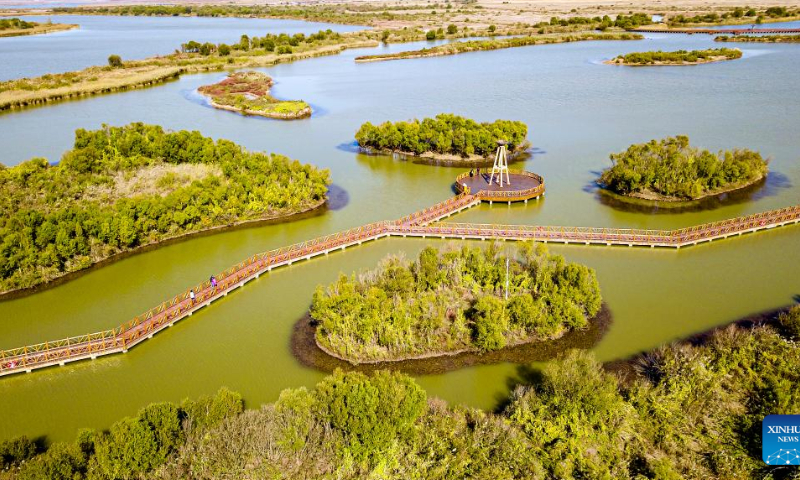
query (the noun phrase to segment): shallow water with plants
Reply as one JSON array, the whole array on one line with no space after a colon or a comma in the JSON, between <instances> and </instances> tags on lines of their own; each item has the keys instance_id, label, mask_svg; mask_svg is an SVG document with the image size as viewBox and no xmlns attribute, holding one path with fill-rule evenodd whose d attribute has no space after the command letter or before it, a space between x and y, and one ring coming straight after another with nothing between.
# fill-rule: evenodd
<instances>
[{"instance_id":1,"label":"shallow water with plants","mask_svg":"<svg viewBox=\"0 0 800 480\"><path fill-rule=\"evenodd\" d=\"M262 70L277 80L271 94L280 99L303 98L316 112L305 122L289 122L234 115L208 107L195 89L222 79L225 73L190 75L157 87L0 114L0 140L4 146L2 161L9 166L39 155L54 161L71 146L75 129L141 121L174 129L198 130L209 137L229 139L253 151L274 152L330 170L338 204L324 214L287 223L249 228L196 238L130 257L34 295L0 303L0 349L113 327L193 284L253 254L374 221L398 218L452 196L451 184L463 168L427 165L356 152L353 135L362 123L405 120L450 112L480 121L515 119L527 123L534 154L514 166L542 174L548 187L545 199L525 205L481 205L446 221L671 229L800 203L800 121L795 79L800 50L789 44L741 44L742 60L684 68L620 69L601 63L625 52L714 48L713 37L651 34L643 41L580 43L529 47L398 62L354 63L355 56L422 48L426 42L356 50ZM70 439L80 427L104 428L148 403L211 394L224 385L243 394L249 406L275 400L282 388L314 385L325 373L296 360L290 347L294 325L308 310L316 284L331 284L340 273L372 269L384 256L401 252L410 258L437 240L384 239L272 272L126 354L0 379L0 439L22 434ZM551 246L551 251L594 269L613 322L593 351L601 361L620 358L748 315L786 305L800 292L800 227L789 227L677 251L616 247ZM608 156L633 144L679 134L690 135L694 145L714 151L744 146L771 158L770 173L760 192L743 202L722 203L717 208L656 214L612 208L599 200L594 180L610 163ZM506 362L416 376L430 396L490 409L505 397L519 374L518 363Z\"/></svg>"}]
</instances>

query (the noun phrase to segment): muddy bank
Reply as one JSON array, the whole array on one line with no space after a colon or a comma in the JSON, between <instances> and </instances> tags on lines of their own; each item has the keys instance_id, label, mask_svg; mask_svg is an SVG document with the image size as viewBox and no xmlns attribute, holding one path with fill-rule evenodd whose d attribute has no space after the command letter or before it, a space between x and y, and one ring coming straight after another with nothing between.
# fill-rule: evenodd
<instances>
[{"instance_id":1,"label":"muddy bank","mask_svg":"<svg viewBox=\"0 0 800 480\"><path fill-rule=\"evenodd\" d=\"M612 322L611 311L604 303L601 312L590 320L588 329L569 332L557 339L512 346L496 351L483 353L469 352L420 359L353 365L348 362L329 355L318 347L315 338L316 327L312 319L307 315L302 318L295 324L290 342L291 352L301 364L325 372L331 372L337 368L348 371L370 372L383 369L392 369L415 375L439 374L477 365L503 363L512 363L523 364L549 360L555 358L563 352L573 349L589 349L595 346L604 336Z\"/></svg>"}]
</instances>

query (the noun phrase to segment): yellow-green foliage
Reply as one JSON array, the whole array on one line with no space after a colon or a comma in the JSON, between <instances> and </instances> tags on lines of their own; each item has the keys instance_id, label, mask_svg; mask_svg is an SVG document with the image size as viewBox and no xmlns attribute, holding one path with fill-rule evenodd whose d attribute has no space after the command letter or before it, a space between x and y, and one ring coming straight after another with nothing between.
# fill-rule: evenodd
<instances>
[{"instance_id":1,"label":"yellow-green foliage","mask_svg":"<svg viewBox=\"0 0 800 480\"><path fill-rule=\"evenodd\" d=\"M515 389L505 408L494 414L427 398L425 392L408 376L383 371L373 376L337 371L313 388L284 389L276 403L242 412L240 401L230 401L231 392L223 392L190 408L158 403L142 410L138 416L112 425L108 433L82 431L75 442L52 445L43 453L27 438L0 442L1 477L20 480L141 478L166 480L238 478L403 479L587 479L640 480L796 478L796 473L783 467L767 466L761 460L761 421L767 414L800 414L800 345L763 326L754 330L731 328L712 334L703 345L672 345L640 357L630 378L623 382L605 371L587 352L573 352L541 369L521 368L523 384ZM196 418L207 411L217 412L212 423Z\"/></svg>"},{"instance_id":2,"label":"yellow-green foliage","mask_svg":"<svg viewBox=\"0 0 800 480\"><path fill-rule=\"evenodd\" d=\"M18 18L5 18L0 20L0 31L4 30L15 29L30 29L40 24L33 22L28 22Z\"/></svg>"},{"instance_id":3,"label":"yellow-green foliage","mask_svg":"<svg viewBox=\"0 0 800 480\"><path fill-rule=\"evenodd\" d=\"M137 123L122 127L105 127L96 131L77 130L73 149L65 153L60 164L51 165L44 159L34 159L10 168L0 167L0 290L28 287L85 267L112 254L186 233L247 220L291 214L318 204L326 197L329 173L279 155L247 152L241 147L227 140L215 141L194 131L165 132L161 127ZM155 172L175 171L186 168L197 176L186 175L186 181L174 175L149 175ZM146 185L141 191L125 187L129 177L141 177Z\"/></svg>"},{"instance_id":4,"label":"yellow-green foliage","mask_svg":"<svg viewBox=\"0 0 800 480\"><path fill-rule=\"evenodd\" d=\"M470 349L496 350L511 342L555 338L568 330L584 328L601 307L600 291L594 271L582 265L568 263L560 256L549 254L541 243L534 249L525 244L519 259L512 255L509 264L509 299L504 301L506 278L506 258L495 245L485 250L467 247L441 252L431 247L424 249L416 262L409 263L395 257L387 258L378 269L352 278L342 276L326 289L317 288L311 307L311 315L319 324L316 336L322 346L340 356L354 361L389 359Z\"/></svg>"},{"instance_id":5,"label":"yellow-green foliage","mask_svg":"<svg viewBox=\"0 0 800 480\"><path fill-rule=\"evenodd\" d=\"M510 151L527 146L526 139L528 131L527 125L520 121L502 120L479 123L473 120L451 114L440 114L433 118L425 118L421 121L417 120L382 123L376 126L369 122L363 123L354 137L362 148L384 151L400 151L419 155L428 152L457 155L467 157L472 155L489 156L496 151L498 139L506 141Z\"/></svg>"},{"instance_id":6,"label":"yellow-green foliage","mask_svg":"<svg viewBox=\"0 0 800 480\"><path fill-rule=\"evenodd\" d=\"M718 49L694 50L690 51L682 50L671 52L656 51L646 52L636 52L618 56L614 60L614 62L629 65L642 65L665 64L700 63L721 57L729 60L741 58L742 53L739 49L720 48Z\"/></svg>"},{"instance_id":7,"label":"yellow-green foliage","mask_svg":"<svg viewBox=\"0 0 800 480\"><path fill-rule=\"evenodd\" d=\"M765 176L767 172L767 161L763 159L759 153L745 149L721 152L717 154L689 146L689 138L685 136L676 136L640 144L631 145L627 150L610 156L613 166L602 173L599 183L610 190L623 195L635 194L641 192L650 192L666 197L681 199L695 199L714 192L751 183Z\"/></svg>"},{"instance_id":8,"label":"yellow-green foliage","mask_svg":"<svg viewBox=\"0 0 800 480\"><path fill-rule=\"evenodd\" d=\"M716 36L714 40L717 42L739 42L762 43L800 43L800 35L795 34L793 35L732 35L734 36L724 35Z\"/></svg>"}]
</instances>

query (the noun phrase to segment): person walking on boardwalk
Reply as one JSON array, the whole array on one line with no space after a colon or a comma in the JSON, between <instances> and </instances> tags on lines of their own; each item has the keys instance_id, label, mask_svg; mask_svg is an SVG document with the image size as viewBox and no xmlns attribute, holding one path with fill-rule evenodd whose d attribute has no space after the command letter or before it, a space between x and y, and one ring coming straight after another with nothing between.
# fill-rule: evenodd
<instances>
[{"instance_id":1,"label":"person walking on boardwalk","mask_svg":"<svg viewBox=\"0 0 800 480\"><path fill-rule=\"evenodd\" d=\"M192 304L194 304L196 299L196 296L194 290L190 290L189 296Z\"/></svg>"},{"instance_id":2,"label":"person walking on boardwalk","mask_svg":"<svg viewBox=\"0 0 800 480\"><path fill-rule=\"evenodd\" d=\"M469 173L470 178L472 178L474 175L474 170L471 169Z\"/></svg>"},{"instance_id":3,"label":"person walking on boardwalk","mask_svg":"<svg viewBox=\"0 0 800 480\"><path fill-rule=\"evenodd\" d=\"M212 287L212 288L216 289L217 285L217 281L215 277L215 276L212 275L210 278L210 283Z\"/></svg>"}]
</instances>

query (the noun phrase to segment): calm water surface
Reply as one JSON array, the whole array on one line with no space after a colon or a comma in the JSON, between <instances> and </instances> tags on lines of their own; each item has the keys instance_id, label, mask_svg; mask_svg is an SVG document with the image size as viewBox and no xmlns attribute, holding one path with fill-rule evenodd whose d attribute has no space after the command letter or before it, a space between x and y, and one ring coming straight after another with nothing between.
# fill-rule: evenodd
<instances>
[{"instance_id":1,"label":"calm water surface","mask_svg":"<svg viewBox=\"0 0 800 480\"><path fill-rule=\"evenodd\" d=\"M45 22L49 19L56 23L78 24L81 28L52 34L0 38L0 81L4 80L77 70L94 65L105 65L110 54L118 54L124 59L140 59L152 56L172 53L189 40L217 43L236 43L244 33L250 36L263 36L268 33L303 33L308 34L328 29L341 32L361 30L365 27L285 20L232 18L167 17L147 17L57 15L53 16L24 16L18 17L30 21Z\"/></svg>"},{"instance_id":2,"label":"calm water surface","mask_svg":"<svg viewBox=\"0 0 800 480\"><path fill-rule=\"evenodd\" d=\"M602 65L602 61L623 52L713 47L711 36L650 35L643 42L604 42L541 46L427 59L356 65L352 57L377 50L356 51L264 69L277 80L277 97L307 100L317 111L309 120L285 122L245 117L209 108L195 93L197 87L221 79L222 73L187 76L159 87L0 115L0 143L4 146L2 162L10 165L38 155L55 160L70 147L74 129L142 121L233 140L251 149L278 152L331 170L335 184L346 192L346 205L313 218L198 238L126 259L63 285L23 299L0 302L0 349L116 326L172 294L252 254L376 220L396 218L447 198L458 168L434 167L353 152L353 134L362 122L406 119L451 112L482 120L517 119L527 122L536 153L522 167L544 175L548 189L545 200L525 206L485 205L455 217L451 221L622 227L673 228L800 203L800 98L795 94L800 52L796 45L736 45L746 53L742 60L692 67L630 68ZM431 240L383 240L271 273L124 355L0 379L0 437L49 434L54 439L71 438L79 427L101 428L151 402L195 397L225 386L242 392L251 406L274 400L282 388L313 385L325 374L299 366L288 349L292 325L306 312L315 286L333 281L339 273L371 268L389 252L413 256ZM616 359L750 314L790 303L800 291L800 228L792 227L679 251L630 248L562 246L551 249L596 269L615 323L594 352L602 360ZM635 143L674 134L688 134L696 145L714 149L748 146L772 158L770 181L751 201L702 212L652 215L620 211L600 203L591 185L598 172L609 165L608 155ZM517 365L501 364L418 378L430 394L455 402L490 408L503 398L517 375ZM421 45L395 45L389 51L412 49Z\"/></svg>"}]
</instances>

